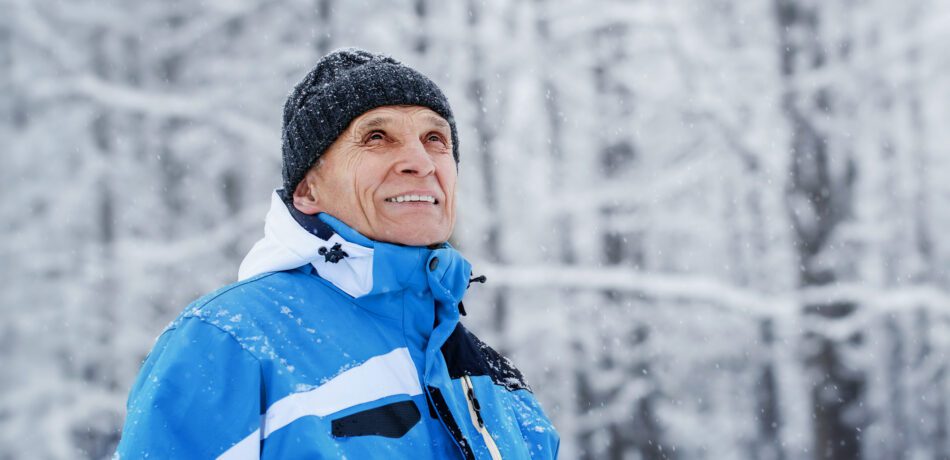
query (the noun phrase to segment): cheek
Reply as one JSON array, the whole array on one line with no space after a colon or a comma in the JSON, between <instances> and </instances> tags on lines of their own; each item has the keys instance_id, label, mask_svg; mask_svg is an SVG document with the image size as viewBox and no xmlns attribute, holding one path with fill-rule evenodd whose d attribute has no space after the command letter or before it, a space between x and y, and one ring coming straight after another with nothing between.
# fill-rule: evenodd
<instances>
[{"instance_id":1,"label":"cheek","mask_svg":"<svg viewBox=\"0 0 950 460\"><path fill-rule=\"evenodd\" d=\"M450 177L445 178L443 184L444 190L447 196L447 200L453 204L454 204L456 196L457 184L457 179L454 174Z\"/></svg>"},{"instance_id":2,"label":"cheek","mask_svg":"<svg viewBox=\"0 0 950 460\"><path fill-rule=\"evenodd\" d=\"M357 152L350 152L351 154L344 168L339 172L340 182L343 184L347 194L347 198L351 200L361 201L369 194L368 190L373 181L371 177L372 173L371 166L362 160L362 156Z\"/></svg>"},{"instance_id":3,"label":"cheek","mask_svg":"<svg viewBox=\"0 0 950 460\"><path fill-rule=\"evenodd\" d=\"M359 175L355 175L352 181L352 194L353 198L361 202L364 207L375 207L376 192L386 176L379 177L378 171L372 170L368 168L364 168Z\"/></svg>"},{"instance_id":4,"label":"cheek","mask_svg":"<svg viewBox=\"0 0 950 460\"><path fill-rule=\"evenodd\" d=\"M447 193L454 191L456 185L458 173L457 166L450 154L448 156L440 161L437 168L439 180L443 190Z\"/></svg>"}]
</instances>

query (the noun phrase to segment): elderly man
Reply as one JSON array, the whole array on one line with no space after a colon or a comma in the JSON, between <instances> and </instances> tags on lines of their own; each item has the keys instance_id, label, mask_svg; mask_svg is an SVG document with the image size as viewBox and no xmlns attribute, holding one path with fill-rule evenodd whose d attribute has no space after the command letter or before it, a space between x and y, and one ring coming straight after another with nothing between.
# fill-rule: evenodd
<instances>
[{"instance_id":1,"label":"elderly man","mask_svg":"<svg viewBox=\"0 0 950 460\"><path fill-rule=\"evenodd\" d=\"M463 327L458 318L465 313L461 300L472 280L471 265L447 243L455 222L455 196L459 151L455 122L445 96L431 80L394 59L355 49L343 49L324 57L294 90L285 105L283 131L283 189L275 192L265 221L264 236L241 263L240 281L197 300L164 330L144 364L128 399L128 413L117 455L123 458L309 458L412 458L519 459L556 457L559 439L518 370Z\"/></svg>"}]
</instances>

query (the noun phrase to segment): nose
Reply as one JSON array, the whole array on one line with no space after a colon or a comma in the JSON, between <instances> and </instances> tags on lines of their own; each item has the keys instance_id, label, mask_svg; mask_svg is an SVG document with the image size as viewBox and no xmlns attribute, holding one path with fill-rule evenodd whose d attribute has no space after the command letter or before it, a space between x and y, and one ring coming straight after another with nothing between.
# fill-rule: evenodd
<instances>
[{"instance_id":1,"label":"nose","mask_svg":"<svg viewBox=\"0 0 950 460\"><path fill-rule=\"evenodd\" d=\"M420 177L424 177L433 173L435 169L435 165L429 153L420 140L417 139L404 144L400 150L398 162L396 166L397 171L402 174L412 175Z\"/></svg>"}]
</instances>

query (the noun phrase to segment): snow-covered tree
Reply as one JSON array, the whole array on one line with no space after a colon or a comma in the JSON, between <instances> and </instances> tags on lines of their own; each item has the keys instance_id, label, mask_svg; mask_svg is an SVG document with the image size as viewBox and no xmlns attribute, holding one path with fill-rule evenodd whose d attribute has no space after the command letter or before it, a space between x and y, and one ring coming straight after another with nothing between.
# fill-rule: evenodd
<instances>
[{"instance_id":1,"label":"snow-covered tree","mask_svg":"<svg viewBox=\"0 0 950 460\"><path fill-rule=\"evenodd\" d=\"M431 76L452 100L461 139L459 218L453 241L489 281L470 287L466 322L520 366L561 433L563 458L944 458L950 455L947 359L950 344L950 242L941 237L950 224L950 136L943 127L950 116L950 55L943 44L950 29L950 4L930 0L621 1L617 0L341 1L335 0L163 2L0 0L0 279L0 315L0 458L105 458L118 440L128 388L158 333L191 299L234 280L239 260L259 235L270 191L280 185L280 118L286 94L324 53L341 46L357 46L391 54Z\"/></svg>"}]
</instances>

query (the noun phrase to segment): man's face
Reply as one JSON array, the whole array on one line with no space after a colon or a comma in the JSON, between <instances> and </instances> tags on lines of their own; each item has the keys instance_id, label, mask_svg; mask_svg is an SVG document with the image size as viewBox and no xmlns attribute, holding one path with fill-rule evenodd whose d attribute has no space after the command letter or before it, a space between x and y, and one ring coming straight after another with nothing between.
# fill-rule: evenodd
<instances>
[{"instance_id":1,"label":"man's face","mask_svg":"<svg viewBox=\"0 0 950 460\"><path fill-rule=\"evenodd\" d=\"M416 106L385 106L368 111L352 121L348 127L326 151L317 165L309 171L294 193L294 204L299 210L308 214L326 212L373 240L420 246L447 241L454 227L457 171L452 149L450 126L444 119L428 108Z\"/></svg>"}]
</instances>

